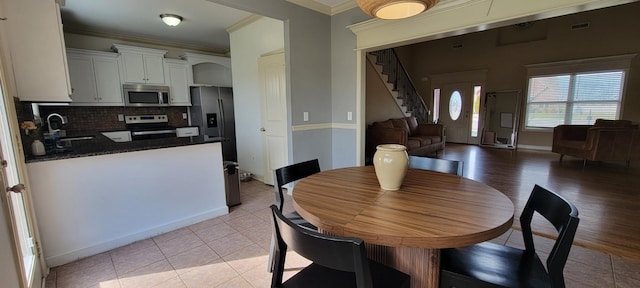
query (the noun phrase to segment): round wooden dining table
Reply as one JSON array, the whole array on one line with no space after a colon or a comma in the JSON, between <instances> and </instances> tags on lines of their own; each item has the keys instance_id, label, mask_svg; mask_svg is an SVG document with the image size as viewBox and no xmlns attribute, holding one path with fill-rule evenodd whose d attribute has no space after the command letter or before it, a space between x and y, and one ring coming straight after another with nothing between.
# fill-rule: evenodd
<instances>
[{"instance_id":1,"label":"round wooden dining table","mask_svg":"<svg viewBox=\"0 0 640 288\"><path fill-rule=\"evenodd\" d=\"M416 169L408 170L400 190L388 191L380 188L373 166L361 166L324 171L302 179L295 185L293 193L293 205L297 212L324 233L361 238L367 245L369 258L391 266L411 276L412 288L438 287L440 254L442 248L462 247L496 238L508 230L513 223L514 205L503 193L485 184L455 175Z\"/></svg>"}]
</instances>

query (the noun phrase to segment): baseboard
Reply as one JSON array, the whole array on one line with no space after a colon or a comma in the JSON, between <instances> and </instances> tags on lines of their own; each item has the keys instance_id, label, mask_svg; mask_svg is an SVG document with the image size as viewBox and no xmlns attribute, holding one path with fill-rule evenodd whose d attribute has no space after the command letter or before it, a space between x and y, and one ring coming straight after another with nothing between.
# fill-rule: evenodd
<instances>
[{"instance_id":1,"label":"baseboard","mask_svg":"<svg viewBox=\"0 0 640 288\"><path fill-rule=\"evenodd\" d=\"M84 258L104 252L155 236L177 229L181 228L206 220L228 214L228 207L225 206L212 210L190 217L171 222L142 231L116 238L104 241L91 246L68 252L63 254L47 257L45 260L49 267L54 267L69 263L79 259Z\"/></svg>"},{"instance_id":2,"label":"baseboard","mask_svg":"<svg viewBox=\"0 0 640 288\"><path fill-rule=\"evenodd\" d=\"M547 151L551 151L552 147L550 146L529 145L524 145L518 144L517 147L517 149L523 149L534 150Z\"/></svg>"}]
</instances>

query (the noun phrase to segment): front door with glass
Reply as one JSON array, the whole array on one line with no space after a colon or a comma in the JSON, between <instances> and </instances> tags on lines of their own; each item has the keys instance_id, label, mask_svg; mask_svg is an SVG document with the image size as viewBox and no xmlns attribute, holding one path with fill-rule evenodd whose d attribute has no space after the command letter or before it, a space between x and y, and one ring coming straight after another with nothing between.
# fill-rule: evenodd
<instances>
[{"instance_id":1,"label":"front door with glass","mask_svg":"<svg viewBox=\"0 0 640 288\"><path fill-rule=\"evenodd\" d=\"M478 144L479 114L479 110L481 86L472 84L471 82L463 82L459 83L452 83L444 85L438 90L439 95L439 122L445 126L445 133L447 142L473 144Z\"/></svg>"}]
</instances>

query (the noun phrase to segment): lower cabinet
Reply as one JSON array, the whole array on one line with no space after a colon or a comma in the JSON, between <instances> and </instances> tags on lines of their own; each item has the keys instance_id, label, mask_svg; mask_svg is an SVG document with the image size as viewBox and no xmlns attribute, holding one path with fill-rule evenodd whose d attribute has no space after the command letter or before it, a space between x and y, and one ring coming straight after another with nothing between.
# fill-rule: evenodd
<instances>
[{"instance_id":1,"label":"lower cabinet","mask_svg":"<svg viewBox=\"0 0 640 288\"><path fill-rule=\"evenodd\" d=\"M123 106L123 102L120 78L118 64L118 58L116 53L83 50L67 48L67 55L72 92L72 101L71 105L82 106L80 105L103 106Z\"/></svg>"}]
</instances>

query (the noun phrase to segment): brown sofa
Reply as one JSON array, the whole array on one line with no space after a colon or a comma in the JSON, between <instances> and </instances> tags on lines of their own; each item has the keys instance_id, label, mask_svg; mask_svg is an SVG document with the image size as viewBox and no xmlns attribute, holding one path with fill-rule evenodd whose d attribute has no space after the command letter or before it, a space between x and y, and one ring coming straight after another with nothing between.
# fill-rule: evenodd
<instances>
[{"instance_id":1,"label":"brown sofa","mask_svg":"<svg viewBox=\"0 0 640 288\"><path fill-rule=\"evenodd\" d=\"M553 137L552 152L560 153L560 163L564 155L576 157L584 159L583 165L586 165L586 160L597 161L627 161L627 167L630 160L640 160L640 131L637 125L633 125L631 121L625 120L609 120L597 119L594 125L560 125L554 128Z\"/></svg>"},{"instance_id":2,"label":"brown sofa","mask_svg":"<svg viewBox=\"0 0 640 288\"><path fill-rule=\"evenodd\" d=\"M414 116L405 118L393 119L374 123L368 127L366 138L366 152L367 158L371 159L376 150L376 146L382 144L400 144L407 147L407 153L410 155L425 156L435 154L444 149L444 133L443 126L438 124L419 124Z\"/></svg>"}]
</instances>

